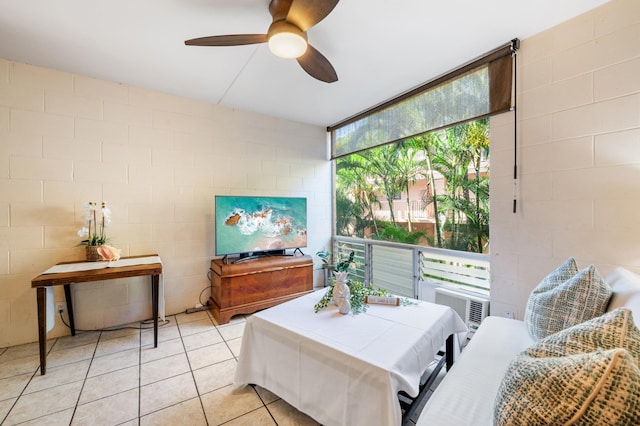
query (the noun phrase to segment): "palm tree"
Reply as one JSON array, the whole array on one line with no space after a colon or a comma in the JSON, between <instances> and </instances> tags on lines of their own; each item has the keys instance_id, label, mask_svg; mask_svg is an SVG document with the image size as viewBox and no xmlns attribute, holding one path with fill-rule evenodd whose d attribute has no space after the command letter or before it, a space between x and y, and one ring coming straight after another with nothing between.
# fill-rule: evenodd
<instances>
[{"instance_id":1,"label":"palm tree","mask_svg":"<svg viewBox=\"0 0 640 426\"><path fill-rule=\"evenodd\" d=\"M374 214L375 208L380 206L373 183L369 177L369 173L364 159L356 153L347 157L337 160L336 165L336 213L342 227L336 230L345 229L345 223L353 228L353 233L363 237L366 226L372 226L377 234L377 219ZM340 235L351 235L351 232L345 232ZM338 198L341 199L338 205ZM356 214L357 210L361 214ZM349 204L347 200L354 205Z\"/></svg>"},{"instance_id":2,"label":"palm tree","mask_svg":"<svg viewBox=\"0 0 640 426\"><path fill-rule=\"evenodd\" d=\"M385 197L389 207L390 213L390 219L392 223L396 223L393 203L395 196L400 190L399 182L397 178L397 151L394 145L387 145L355 154L362 157L365 161L364 165L377 186Z\"/></svg>"},{"instance_id":3,"label":"palm tree","mask_svg":"<svg viewBox=\"0 0 640 426\"><path fill-rule=\"evenodd\" d=\"M429 133L412 138L417 147L421 148L425 154L425 163L423 166L428 181L425 202L425 206L433 202L434 212L435 212L434 217L435 221L434 228L436 246L442 247L442 239L441 226L438 211L437 192L436 183L432 161L436 144L438 139L435 133Z\"/></svg>"},{"instance_id":4,"label":"palm tree","mask_svg":"<svg viewBox=\"0 0 640 426\"><path fill-rule=\"evenodd\" d=\"M451 232L451 237L447 245L451 248L469 250L468 237L470 232L474 235L475 243L471 246L471 250L482 252L484 235L488 236L488 226L484 230L483 222L488 223L488 191L483 191L483 182L481 176L482 155L488 148L488 123L487 119L472 123L468 123L448 129L438 133L440 142L437 146L437 155L433 162L433 167L445 177L447 192L436 197L440 202L441 211L448 213L447 226ZM469 168L473 164L475 175L473 182L469 180ZM470 195L474 194L474 201Z\"/></svg>"},{"instance_id":5,"label":"palm tree","mask_svg":"<svg viewBox=\"0 0 640 426\"><path fill-rule=\"evenodd\" d=\"M485 226L487 240L489 236L488 219L488 203L489 197L488 184L485 192L481 186L481 167L483 158L483 154L488 153L489 147L489 123L488 119L483 119L468 123L466 130L466 139L467 143L473 150L473 164L475 175L475 214L475 223L478 228L477 241L477 251L481 253L483 244L482 240L485 233ZM480 205L486 200L486 207ZM481 217L486 211L486 218ZM486 224L482 225L481 224L486 220Z\"/></svg>"},{"instance_id":6,"label":"palm tree","mask_svg":"<svg viewBox=\"0 0 640 426\"><path fill-rule=\"evenodd\" d=\"M336 232L340 235L348 236L354 234L363 236L365 223L362 219L371 216L371 206L369 198L371 191L370 185L367 181L366 169L363 168L361 162L358 157L353 155L336 161Z\"/></svg>"}]
</instances>

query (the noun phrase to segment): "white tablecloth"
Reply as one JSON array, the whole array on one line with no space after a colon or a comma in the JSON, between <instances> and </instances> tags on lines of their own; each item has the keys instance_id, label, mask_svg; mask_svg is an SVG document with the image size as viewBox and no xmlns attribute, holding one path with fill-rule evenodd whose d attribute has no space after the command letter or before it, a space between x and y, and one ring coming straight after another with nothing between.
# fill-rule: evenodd
<instances>
[{"instance_id":1,"label":"white tablecloth","mask_svg":"<svg viewBox=\"0 0 640 426\"><path fill-rule=\"evenodd\" d=\"M401 412L397 393L402 390L413 396L417 395L421 376L449 335L468 330L459 316L449 307L423 302L409 306L370 305L366 313L341 315L333 305L315 314L312 307L325 293L321 290L252 315L245 325L239 361L235 377L235 389L248 384L257 384L273 392L298 409L324 425L401 425Z\"/></svg>"}]
</instances>

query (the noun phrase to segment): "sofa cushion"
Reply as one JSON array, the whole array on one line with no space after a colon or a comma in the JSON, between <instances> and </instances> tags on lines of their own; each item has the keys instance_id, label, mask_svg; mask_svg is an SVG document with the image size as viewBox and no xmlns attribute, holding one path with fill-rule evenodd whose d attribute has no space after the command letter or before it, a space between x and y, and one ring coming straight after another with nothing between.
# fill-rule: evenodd
<instances>
[{"instance_id":1,"label":"sofa cushion","mask_svg":"<svg viewBox=\"0 0 640 426\"><path fill-rule=\"evenodd\" d=\"M546 314L548 310L545 306L544 314L536 309L549 299L541 299L578 273L578 269L574 258L570 257L553 271L543 278L541 282L534 289L529 296L525 309L524 318L525 325L531 336L535 338L543 333L542 331L549 319Z\"/></svg>"},{"instance_id":2,"label":"sofa cushion","mask_svg":"<svg viewBox=\"0 0 640 426\"><path fill-rule=\"evenodd\" d=\"M626 307L632 310L636 326L640 327L640 276L620 267L612 271L606 276L605 280L610 286L613 292L608 308L609 312L620 307Z\"/></svg>"},{"instance_id":3,"label":"sofa cushion","mask_svg":"<svg viewBox=\"0 0 640 426\"><path fill-rule=\"evenodd\" d=\"M450 371L446 375L426 404L417 422L417 426L442 425L491 425L494 420L494 404L497 398L498 390L509 366L517 354L536 343L526 329L524 322L494 316L486 318ZM640 318L640 277L622 268L618 268L606 276L605 281L610 285L614 292L611 298L608 311L624 305L633 309L633 317L637 325ZM517 416L512 421L516 424ZM630 419L627 423L634 424Z\"/></svg>"},{"instance_id":4,"label":"sofa cushion","mask_svg":"<svg viewBox=\"0 0 640 426\"><path fill-rule=\"evenodd\" d=\"M494 316L484 318L481 325L455 362L452 368L446 374L434 393L428 400L416 424L418 426L447 425L491 425L493 421L493 409L498 389L508 367L515 356L535 343L527 331L523 321Z\"/></svg>"},{"instance_id":5,"label":"sofa cushion","mask_svg":"<svg viewBox=\"0 0 640 426\"><path fill-rule=\"evenodd\" d=\"M537 358L550 357L558 357L591 352L601 349L606 350L618 348L625 348L640 367L640 331L636 326L633 320L632 311L626 308L619 308L611 312L608 312L599 317L592 319L549 336L541 340L524 351L524 354Z\"/></svg>"},{"instance_id":6,"label":"sofa cushion","mask_svg":"<svg viewBox=\"0 0 640 426\"><path fill-rule=\"evenodd\" d=\"M624 308L618 308L601 316L571 327L540 340L517 356L510 364L499 388L494 410L494 424L640 424L640 337L640 330L636 327L631 310Z\"/></svg>"},{"instance_id":7,"label":"sofa cushion","mask_svg":"<svg viewBox=\"0 0 640 426\"><path fill-rule=\"evenodd\" d=\"M528 425L551 424L592 425L613 425L640 424L640 370L635 360L626 349L617 348L561 357L537 358L524 353L517 356L511 364L500 386L494 410L494 425Z\"/></svg>"},{"instance_id":8,"label":"sofa cushion","mask_svg":"<svg viewBox=\"0 0 640 426\"><path fill-rule=\"evenodd\" d=\"M578 272L573 257L568 260L542 280L538 286L532 291L526 306L524 320L530 335L536 339L540 339L564 329L601 315L605 312L611 295L611 289L602 278L594 266L590 265L584 269Z\"/></svg>"}]
</instances>

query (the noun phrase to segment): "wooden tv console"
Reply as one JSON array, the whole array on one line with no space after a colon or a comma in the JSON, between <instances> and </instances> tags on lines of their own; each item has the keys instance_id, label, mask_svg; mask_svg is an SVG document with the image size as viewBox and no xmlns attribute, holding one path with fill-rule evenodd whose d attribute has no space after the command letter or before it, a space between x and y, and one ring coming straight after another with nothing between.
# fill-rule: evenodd
<instances>
[{"instance_id":1,"label":"wooden tv console","mask_svg":"<svg viewBox=\"0 0 640 426\"><path fill-rule=\"evenodd\" d=\"M226 264L222 259L212 259L211 264L211 311L218 324L226 324L234 314L249 314L265 308L273 306L311 292L313 288L313 262L310 255L301 256L278 256L247 260L242 262Z\"/></svg>"}]
</instances>

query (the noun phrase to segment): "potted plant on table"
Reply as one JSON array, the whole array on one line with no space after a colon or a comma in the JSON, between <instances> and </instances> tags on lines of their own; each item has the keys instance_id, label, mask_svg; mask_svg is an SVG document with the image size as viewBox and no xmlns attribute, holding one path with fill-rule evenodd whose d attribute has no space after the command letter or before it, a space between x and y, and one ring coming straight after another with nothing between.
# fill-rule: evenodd
<instances>
[{"instance_id":1,"label":"potted plant on table","mask_svg":"<svg viewBox=\"0 0 640 426\"><path fill-rule=\"evenodd\" d=\"M104 200L99 207L97 202L89 202L84 205L85 211L84 218L86 225L81 228L77 233L80 238L86 238L78 244L86 246L86 261L92 261L107 260L111 261L120 259L120 250L106 244L108 240L106 235L105 228L111 222L111 212Z\"/></svg>"},{"instance_id":2,"label":"potted plant on table","mask_svg":"<svg viewBox=\"0 0 640 426\"><path fill-rule=\"evenodd\" d=\"M366 311L367 306L365 300L366 295L375 296L385 296L389 293L385 290L366 285L359 281L348 279L348 274L350 270L355 270L357 266L354 260L355 255L352 250L346 258L338 257L335 264L328 264L331 257L331 252L326 250L315 253L323 260L323 268L333 271L334 275L329 281L327 290L323 298L313 307L316 313L325 308L333 301L338 307L340 312L344 314L350 311L355 314ZM334 296L337 292L340 300L346 298L348 305L345 303L341 306Z\"/></svg>"}]
</instances>

